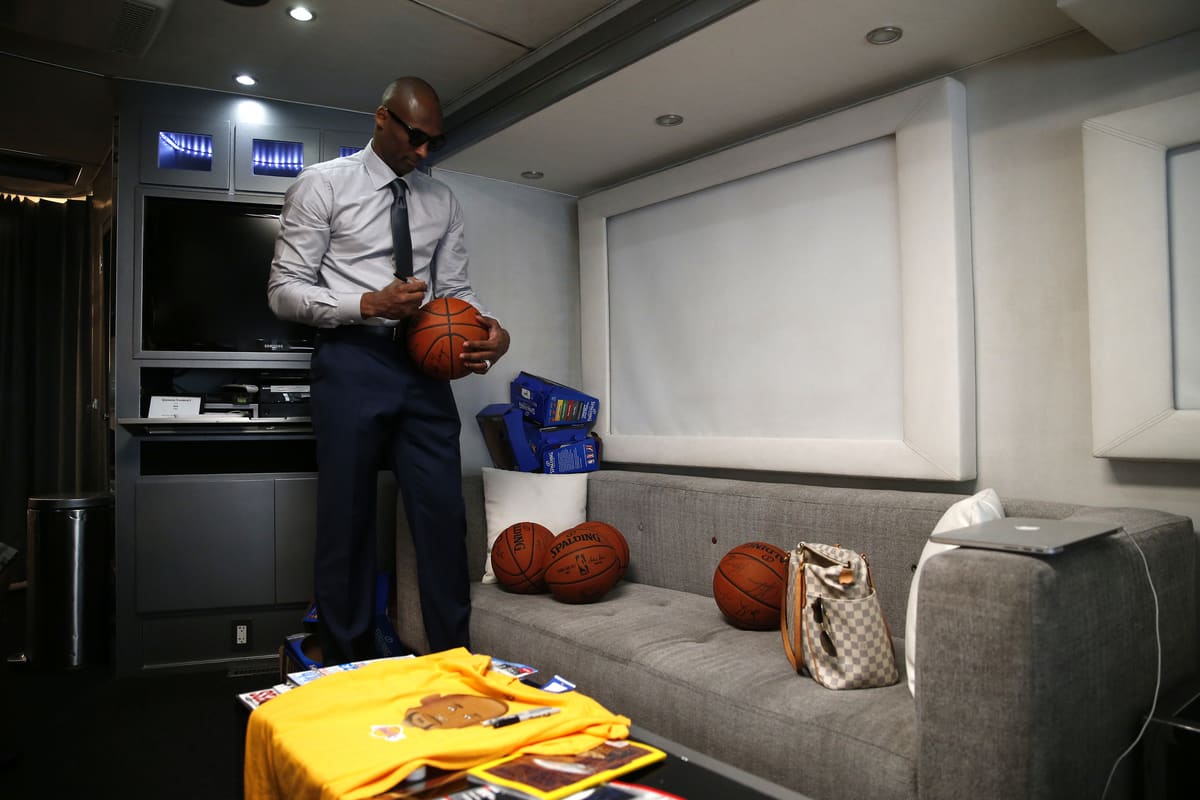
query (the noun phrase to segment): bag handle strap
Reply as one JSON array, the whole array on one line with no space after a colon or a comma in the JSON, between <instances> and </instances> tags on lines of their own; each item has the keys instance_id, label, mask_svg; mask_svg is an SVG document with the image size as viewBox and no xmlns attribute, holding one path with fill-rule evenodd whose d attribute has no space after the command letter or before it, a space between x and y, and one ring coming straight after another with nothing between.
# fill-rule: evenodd
<instances>
[{"instance_id":1,"label":"bag handle strap","mask_svg":"<svg viewBox=\"0 0 1200 800\"><path fill-rule=\"evenodd\" d=\"M859 553L859 556L865 565L868 585L872 593L875 589L873 580L873 576L870 564L865 553Z\"/></svg>"},{"instance_id":2,"label":"bag handle strap","mask_svg":"<svg viewBox=\"0 0 1200 800\"><path fill-rule=\"evenodd\" d=\"M787 624L788 615L785 608L780 616L781 633L786 654L794 670L798 673L803 668L802 643L804 620L802 613L806 603L806 578L802 562L799 569L799 581L793 596L793 617L796 621L799 631L793 632L790 638Z\"/></svg>"}]
</instances>

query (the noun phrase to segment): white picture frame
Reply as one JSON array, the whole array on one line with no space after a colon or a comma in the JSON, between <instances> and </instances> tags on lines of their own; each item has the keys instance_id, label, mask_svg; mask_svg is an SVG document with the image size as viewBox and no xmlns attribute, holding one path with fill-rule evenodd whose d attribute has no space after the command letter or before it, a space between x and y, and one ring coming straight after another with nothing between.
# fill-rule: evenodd
<instances>
[{"instance_id":1,"label":"white picture frame","mask_svg":"<svg viewBox=\"0 0 1200 800\"><path fill-rule=\"evenodd\" d=\"M1167 150L1200 141L1200 92L1086 120L1082 125L1084 176L1092 403L1093 456L1113 459L1200 460L1200 411L1175 408L1167 172Z\"/></svg>"},{"instance_id":2,"label":"white picture frame","mask_svg":"<svg viewBox=\"0 0 1200 800\"><path fill-rule=\"evenodd\" d=\"M579 204L581 277L582 371L584 390L601 398L596 430L604 441L604 460L617 462L961 481L976 477L976 442L973 302L965 87L952 78L944 78L796 126L582 199ZM611 429L607 223L608 217L885 136L895 136L896 146L901 319L903 432L895 438L878 439L625 435Z\"/></svg>"}]
</instances>

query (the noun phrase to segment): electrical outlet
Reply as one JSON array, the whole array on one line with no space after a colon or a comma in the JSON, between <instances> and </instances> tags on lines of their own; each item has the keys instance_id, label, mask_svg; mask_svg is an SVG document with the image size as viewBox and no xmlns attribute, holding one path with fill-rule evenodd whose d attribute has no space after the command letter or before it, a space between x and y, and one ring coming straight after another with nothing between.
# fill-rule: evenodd
<instances>
[{"instance_id":1,"label":"electrical outlet","mask_svg":"<svg viewBox=\"0 0 1200 800\"><path fill-rule=\"evenodd\" d=\"M234 650L239 650L248 649L251 644L251 624L249 620L234 620L231 624L231 645Z\"/></svg>"}]
</instances>

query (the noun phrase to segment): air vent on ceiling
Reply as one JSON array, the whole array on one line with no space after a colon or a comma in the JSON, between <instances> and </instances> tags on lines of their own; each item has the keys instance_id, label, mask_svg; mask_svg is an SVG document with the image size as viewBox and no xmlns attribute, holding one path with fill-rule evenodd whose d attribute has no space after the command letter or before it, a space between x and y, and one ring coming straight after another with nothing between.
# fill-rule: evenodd
<instances>
[{"instance_id":1,"label":"air vent on ceiling","mask_svg":"<svg viewBox=\"0 0 1200 800\"><path fill-rule=\"evenodd\" d=\"M141 56L145 54L160 31L170 6L171 0L123 0L115 26L109 50L113 52L130 55Z\"/></svg>"}]
</instances>

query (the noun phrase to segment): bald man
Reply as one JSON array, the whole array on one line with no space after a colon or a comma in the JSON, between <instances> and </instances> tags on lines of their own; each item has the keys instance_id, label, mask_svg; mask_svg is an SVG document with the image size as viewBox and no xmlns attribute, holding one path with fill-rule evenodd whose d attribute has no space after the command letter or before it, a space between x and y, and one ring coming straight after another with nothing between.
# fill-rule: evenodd
<instances>
[{"instance_id":1,"label":"bald man","mask_svg":"<svg viewBox=\"0 0 1200 800\"><path fill-rule=\"evenodd\" d=\"M375 132L368 146L356 154L304 168L286 194L267 290L269 306L278 317L319 328L311 365L311 404L318 463L318 501L314 580L323 662L333 664L377 656L372 632L376 565L376 491L378 467L387 463L397 477L415 547L423 620L432 651L467 646L470 608L459 439L461 424L449 383L425 376L414 368L404 349L404 321L433 297L457 297L476 307L488 339L466 344L462 358L468 370L483 375L509 350L509 334L480 302L469 282L461 207L447 186L414 169L444 142L441 103L432 86L417 77L398 78L386 88L374 116Z\"/></svg>"}]
</instances>

